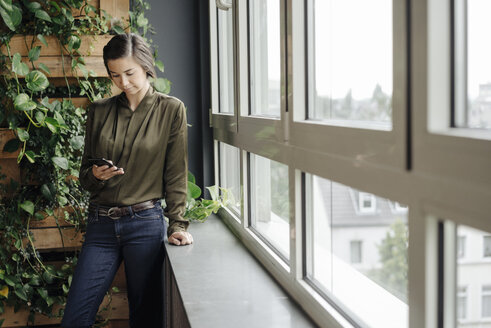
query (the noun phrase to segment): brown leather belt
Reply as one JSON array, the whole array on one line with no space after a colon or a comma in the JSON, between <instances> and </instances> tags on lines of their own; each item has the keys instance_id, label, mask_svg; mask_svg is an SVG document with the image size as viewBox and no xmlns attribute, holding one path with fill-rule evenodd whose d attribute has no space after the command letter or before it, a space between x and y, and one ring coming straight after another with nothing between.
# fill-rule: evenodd
<instances>
[{"instance_id":1,"label":"brown leather belt","mask_svg":"<svg viewBox=\"0 0 491 328\"><path fill-rule=\"evenodd\" d=\"M98 210L98 216L107 216L114 220L118 219L123 216L131 214L130 207L133 213L156 207L155 204L158 200L154 199L152 200L146 201L139 203L127 206L115 207L110 207L99 205ZM97 204L90 203L88 209L90 213L97 213Z\"/></svg>"}]
</instances>

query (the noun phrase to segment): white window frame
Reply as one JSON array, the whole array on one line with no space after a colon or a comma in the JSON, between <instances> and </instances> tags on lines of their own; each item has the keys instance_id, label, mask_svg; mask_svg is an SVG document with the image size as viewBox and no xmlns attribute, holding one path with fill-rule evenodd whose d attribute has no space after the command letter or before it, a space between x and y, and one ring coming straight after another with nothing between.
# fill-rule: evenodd
<instances>
[{"instance_id":1,"label":"white window frame","mask_svg":"<svg viewBox=\"0 0 491 328\"><path fill-rule=\"evenodd\" d=\"M420 21L413 25L412 34L418 36L412 46L413 66L422 67L413 74L411 89L413 93L413 128L414 134L413 155L413 165L416 172L446 179L458 181L466 181L472 184L481 185L483 189L491 190L491 175L488 170L491 165L491 156L486 156L491 148L491 132L483 130L451 127L452 87L451 83L452 69L451 33L452 27L451 1L441 0L415 0L413 4L413 12ZM455 25L457 44L462 36L463 23L456 18ZM462 97L462 88L466 88L465 83L455 83L457 99ZM461 71L456 67L457 82L462 81ZM457 59L462 58L462 51L453 50Z\"/></svg>"}]
</instances>

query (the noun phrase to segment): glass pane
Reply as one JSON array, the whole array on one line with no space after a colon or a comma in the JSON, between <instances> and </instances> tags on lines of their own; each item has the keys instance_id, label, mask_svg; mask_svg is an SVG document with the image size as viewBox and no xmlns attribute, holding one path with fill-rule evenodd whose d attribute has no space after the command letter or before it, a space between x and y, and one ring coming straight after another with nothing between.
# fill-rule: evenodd
<instances>
[{"instance_id":1,"label":"glass pane","mask_svg":"<svg viewBox=\"0 0 491 328\"><path fill-rule=\"evenodd\" d=\"M250 36L250 55L251 111L251 115L280 116L281 99L280 90L281 71L280 42L280 4L279 0L264 0L260 1L249 1L249 6L250 16L249 20Z\"/></svg>"},{"instance_id":2,"label":"glass pane","mask_svg":"<svg viewBox=\"0 0 491 328\"><path fill-rule=\"evenodd\" d=\"M240 213L240 153L238 148L229 145L225 143L220 143L220 149L219 153L220 157L220 187L228 189L228 195L230 202L228 206L238 214Z\"/></svg>"},{"instance_id":3,"label":"glass pane","mask_svg":"<svg viewBox=\"0 0 491 328\"><path fill-rule=\"evenodd\" d=\"M489 32L491 29L491 21L488 16L491 11L491 2L488 0L467 0L467 7L467 77L468 109L466 126L472 128L491 128L491 44L489 41Z\"/></svg>"},{"instance_id":4,"label":"glass pane","mask_svg":"<svg viewBox=\"0 0 491 328\"><path fill-rule=\"evenodd\" d=\"M459 243L458 241L456 258L457 262L457 308L458 328L477 327L490 327L491 311L491 263L490 259L486 257L487 241L491 237L489 233L484 231L461 225L457 227L457 232L458 240L465 241L464 256L460 257Z\"/></svg>"},{"instance_id":5,"label":"glass pane","mask_svg":"<svg viewBox=\"0 0 491 328\"><path fill-rule=\"evenodd\" d=\"M394 203L387 199L353 189L349 187L314 175L306 174L306 178L307 250L309 259L308 270L308 277L333 300L354 313L369 327L408 327L407 282L408 267L407 256L408 235L407 211L395 210ZM364 203L360 198L371 199L370 212L363 211Z\"/></svg>"},{"instance_id":6,"label":"glass pane","mask_svg":"<svg viewBox=\"0 0 491 328\"><path fill-rule=\"evenodd\" d=\"M289 199L288 166L251 153L250 159L251 171L251 222L256 231L261 235L277 250L285 257L289 259Z\"/></svg>"},{"instance_id":7,"label":"glass pane","mask_svg":"<svg viewBox=\"0 0 491 328\"><path fill-rule=\"evenodd\" d=\"M309 83L309 109L308 118L315 120L326 120L330 123L339 123L343 125L353 125L359 127L390 129L392 120L392 87L393 83L392 54L392 0L378 0L374 1L358 0L311 0L310 12L312 16L309 37L309 63L308 67Z\"/></svg>"},{"instance_id":8,"label":"glass pane","mask_svg":"<svg viewBox=\"0 0 491 328\"><path fill-rule=\"evenodd\" d=\"M458 287L457 302L457 319L466 319L467 317L467 288L465 287Z\"/></svg>"},{"instance_id":9,"label":"glass pane","mask_svg":"<svg viewBox=\"0 0 491 328\"><path fill-rule=\"evenodd\" d=\"M218 29L218 49L219 71L219 111L223 113L234 113L234 66L233 57L234 59L233 50L233 25L232 10L230 9L226 11L217 9Z\"/></svg>"}]
</instances>

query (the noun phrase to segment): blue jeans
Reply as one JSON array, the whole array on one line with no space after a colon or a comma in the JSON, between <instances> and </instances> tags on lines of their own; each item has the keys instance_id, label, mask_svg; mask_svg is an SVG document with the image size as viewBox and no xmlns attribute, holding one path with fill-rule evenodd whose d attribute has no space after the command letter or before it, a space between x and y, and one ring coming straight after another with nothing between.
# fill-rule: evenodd
<instances>
[{"instance_id":1,"label":"blue jeans","mask_svg":"<svg viewBox=\"0 0 491 328\"><path fill-rule=\"evenodd\" d=\"M85 238L71 284L61 325L65 327L90 327L94 322L99 307L114 278L122 260L124 259L129 307L130 327L163 327L163 305L162 268L164 256L163 244L166 228L162 209L159 201L153 208L129 214L113 221L110 217L89 213Z\"/></svg>"}]
</instances>

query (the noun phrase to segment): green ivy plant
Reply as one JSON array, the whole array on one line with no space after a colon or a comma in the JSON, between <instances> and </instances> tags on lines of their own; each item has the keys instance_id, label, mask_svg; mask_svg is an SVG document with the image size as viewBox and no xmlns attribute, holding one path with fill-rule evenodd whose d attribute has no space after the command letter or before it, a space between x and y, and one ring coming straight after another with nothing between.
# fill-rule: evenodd
<instances>
[{"instance_id":1,"label":"green ivy plant","mask_svg":"<svg viewBox=\"0 0 491 328\"><path fill-rule=\"evenodd\" d=\"M3 150L9 152L20 151L17 158L22 174L22 184L12 180L7 181L0 168L0 254L0 317L8 305L16 311L23 307L29 307L29 319L32 323L37 312L50 316L61 316L77 259L77 252L60 252L63 262L59 265L46 264L50 258L36 250L29 226L33 220L42 220L47 216L53 216L61 234L60 219L69 222L83 233L89 194L82 190L77 179L83 150L86 108L75 106L73 98L80 96L87 97L91 102L110 94L111 81L107 78L98 78L86 65L80 50L84 35L116 34L129 30L141 34L154 49L155 65L160 72L164 72L164 65L158 58L158 52L148 34L156 33L145 16L145 11L151 8L143 0L130 0L129 22L116 21L105 12L101 12L86 0L51 1L47 0L0 0L0 45L4 46L5 51L0 52L0 126L14 131L17 137L7 142ZM201 189L196 185L194 176L190 173L188 177L188 199L185 216L191 220L204 221L206 217L227 203L227 191L216 187L208 187L212 200L200 199ZM62 62L69 58L70 65L63 65L65 86L50 84L49 76L51 72L40 56L43 47L48 47L47 36L54 37L60 46ZM20 53L13 53L10 42L14 35L22 35L28 50L28 62L23 62ZM170 93L171 82L160 76L152 81L155 89L164 93ZM54 96L63 100L49 101ZM57 209L64 209L60 218ZM41 46L33 46L37 40ZM55 306L61 310L54 313ZM69 75L76 77L70 80ZM0 328L3 322L0 318Z\"/></svg>"}]
</instances>

